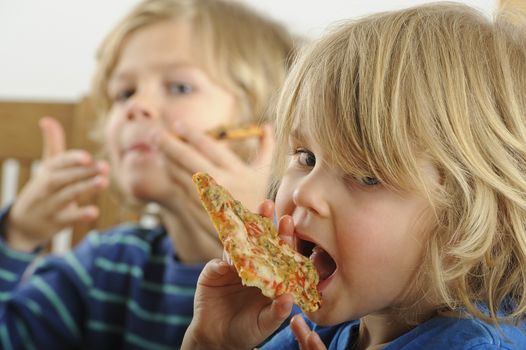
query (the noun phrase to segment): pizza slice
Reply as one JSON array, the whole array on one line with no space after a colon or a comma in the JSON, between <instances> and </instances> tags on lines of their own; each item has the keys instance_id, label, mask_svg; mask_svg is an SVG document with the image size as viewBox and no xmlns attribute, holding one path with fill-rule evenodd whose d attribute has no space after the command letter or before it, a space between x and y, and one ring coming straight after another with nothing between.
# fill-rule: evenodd
<instances>
[{"instance_id":1,"label":"pizza slice","mask_svg":"<svg viewBox=\"0 0 526 350\"><path fill-rule=\"evenodd\" d=\"M209 131L208 135L218 140L237 140L244 139L252 137L259 137L263 135L263 129L256 125L247 125L241 127L227 128L223 126Z\"/></svg>"},{"instance_id":2,"label":"pizza slice","mask_svg":"<svg viewBox=\"0 0 526 350\"><path fill-rule=\"evenodd\" d=\"M212 177L205 173L195 173L192 178L198 190L202 203L210 216L218 233L225 250L229 254L236 269L244 285L258 287L266 297L274 298L285 293L290 293L294 298L297 305L307 312L316 311L320 305L320 296L317 290L319 278L317 271L311 261L288 246L284 241L280 239L274 226L270 219L249 211L224 188L216 183Z\"/></svg>"}]
</instances>

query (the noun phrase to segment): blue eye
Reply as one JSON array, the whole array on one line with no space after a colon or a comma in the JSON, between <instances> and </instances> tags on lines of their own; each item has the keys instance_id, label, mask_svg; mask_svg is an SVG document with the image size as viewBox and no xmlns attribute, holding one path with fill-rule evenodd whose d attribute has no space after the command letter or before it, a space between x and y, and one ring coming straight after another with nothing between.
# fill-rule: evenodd
<instances>
[{"instance_id":1,"label":"blue eye","mask_svg":"<svg viewBox=\"0 0 526 350\"><path fill-rule=\"evenodd\" d=\"M192 92L193 91L193 87L189 84L185 83L171 83L167 85L170 92L170 93L177 94L188 94Z\"/></svg>"},{"instance_id":2,"label":"blue eye","mask_svg":"<svg viewBox=\"0 0 526 350\"><path fill-rule=\"evenodd\" d=\"M298 149L294 151L297 156L297 160L300 165L308 167L314 167L316 164L316 158L314 154L312 152L305 149Z\"/></svg>"},{"instance_id":3,"label":"blue eye","mask_svg":"<svg viewBox=\"0 0 526 350\"><path fill-rule=\"evenodd\" d=\"M365 176L358 179L360 183L361 183L368 186L374 186L380 184L380 180L374 177L366 176Z\"/></svg>"}]
</instances>

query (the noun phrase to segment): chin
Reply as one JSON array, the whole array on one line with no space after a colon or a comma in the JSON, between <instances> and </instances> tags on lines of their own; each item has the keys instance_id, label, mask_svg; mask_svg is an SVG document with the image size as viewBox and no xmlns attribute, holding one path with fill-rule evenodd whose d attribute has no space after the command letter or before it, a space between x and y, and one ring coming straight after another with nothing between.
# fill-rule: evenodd
<instances>
[{"instance_id":1,"label":"chin","mask_svg":"<svg viewBox=\"0 0 526 350\"><path fill-rule=\"evenodd\" d=\"M315 323L320 326L331 326L335 325L360 318L362 316L353 311L341 305L341 303L331 304L326 302L324 306L323 299L322 300L322 305L317 311L305 313L308 318Z\"/></svg>"},{"instance_id":2,"label":"chin","mask_svg":"<svg viewBox=\"0 0 526 350\"><path fill-rule=\"evenodd\" d=\"M154 201L157 196L158 198L157 192L160 192L153 186L145 181L129 181L120 184L120 188L125 197L134 204L139 204Z\"/></svg>"},{"instance_id":3,"label":"chin","mask_svg":"<svg viewBox=\"0 0 526 350\"><path fill-rule=\"evenodd\" d=\"M316 325L323 326L330 326L338 324L349 320L345 318L343 319L339 319L331 312L325 312L321 309L317 310L319 311L313 312L305 313L309 320L313 321Z\"/></svg>"}]
</instances>

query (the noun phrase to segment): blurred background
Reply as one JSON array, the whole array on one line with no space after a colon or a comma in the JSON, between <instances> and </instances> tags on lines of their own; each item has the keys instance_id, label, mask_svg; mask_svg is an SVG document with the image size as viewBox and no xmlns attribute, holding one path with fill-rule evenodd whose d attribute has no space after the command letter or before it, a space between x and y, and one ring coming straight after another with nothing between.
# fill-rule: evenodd
<instances>
[{"instance_id":1,"label":"blurred background","mask_svg":"<svg viewBox=\"0 0 526 350\"><path fill-rule=\"evenodd\" d=\"M87 96L95 64L95 55L99 44L115 23L136 4L139 0L15 0L0 0L0 209L10 203L38 167L42 143L38 122L43 115L51 115L58 119L65 128L68 148L81 148L96 153L98 146L91 141L88 133L95 119ZM403 8L434 1L420 0L243 0L250 5L285 24L295 33L314 39L333 23L349 18L355 18L376 12ZM56 236L49 249L57 252L66 251L77 242L91 229L104 229L129 218L148 221L151 216L123 211L121 203L109 195L103 195L92 200L100 207L101 217L89 226L74 227ZM480 10L489 17L501 6L518 6L526 9L526 0L456 0Z\"/></svg>"},{"instance_id":2,"label":"blurred background","mask_svg":"<svg viewBox=\"0 0 526 350\"><path fill-rule=\"evenodd\" d=\"M49 0L45 1L33 0L1 0L0 5L0 99L21 99L55 101L76 101L87 93L94 64L95 51L103 37L124 14L139 1L135 0ZM431 2L422 0L244 0L248 3L288 25L293 31L311 37L316 37L332 22L348 18L361 16L374 12L396 9ZM457 0L461 2L473 6L490 15L497 6L498 0Z\"/></svg>"}]
</instances>

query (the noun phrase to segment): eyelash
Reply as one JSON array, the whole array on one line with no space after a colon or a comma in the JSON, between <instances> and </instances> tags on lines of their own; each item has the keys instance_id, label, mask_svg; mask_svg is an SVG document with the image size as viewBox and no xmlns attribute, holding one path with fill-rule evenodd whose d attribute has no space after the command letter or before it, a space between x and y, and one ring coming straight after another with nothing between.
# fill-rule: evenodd
<instances>
[{"instance_id":1,"label":"eyelash","mask_svg":"<svg viewBox=\"0 0 526 350\"><path fill-rule=\"evenodd\" d=\"M316 164L316 158L312 152L306 149L300 148L296 148L293 152L293 156L295 157L295 161L301 166L307 168L313 168ZM361 185L365 186L370 187L376 186L382 184L378 178L371 176L363 176L361 177L352 177L353 181L357 182ZM311 165L307 164L307 161L302 162L302 157L306 157L311 156L315 163Z\"/></svg>"},{"instance_id":2,"label":"eyelash","mask_svg":"<svg viewBox=\"0 0 526 350\"><path fill-rule=\"evenodd\" d=\"M300 166L310 168L314 167L316 163L316 158L312 152L306 149L302 148L295 148L293 152L293 157L294 155L296 161ZM314 164L310 165L305 161L301 162L303 157L309 157L307 156L311 156L314 162Z\"/></svg>"},{"instance_id":3,"label":"eyelash","mask_svg":"<svg viewBox=\"0 0 526 350\"><path fill-rule=\"evenodd\" d=\"M194 88L191 84L185 83L176 82L172 82L167 84L169 91L178 94L188 94L192 92L193 92ZM174 92L173 89L175 88L178 90ZM181 91L182 88L185 91Z\"/></svg>"},{"instance_id":4,"label":"eyelash","mask_svg":"<svg viewBox=\"0 0 526 350\"><path fill-rule=\"evenodd\" d=\"M194 87L190 84L186 83L170 82L165 85L167 89L171 94L182 95L188 94L194 91ZM127 88L117 92L112 99L117 102L124 102L128 99L135 94L136 90L135 88Z\"/></svg>"},{"instance_id":5,"label":"eyelash","mask_svg":"<svg viewBox=\"0 0 526 350\"><path fill-rule=\"evenodd\" d=\"M115 94L115 95L113 98L114 101L119 102L123 102L130 98L135 92L135 89L124 89Z\"/></svg>"},{"instance_id":6,"label":"eyelash","mask_svg":"<svg viewBox=\"0 0 526 350\"><path fill-rule=\"evenodd\" d=\"M363 177L357 178L357 181L361 184L367 186L375 186L380 184L380 180L374 177L369 176L365 176Z\"/></svg>"}]
</instances>

